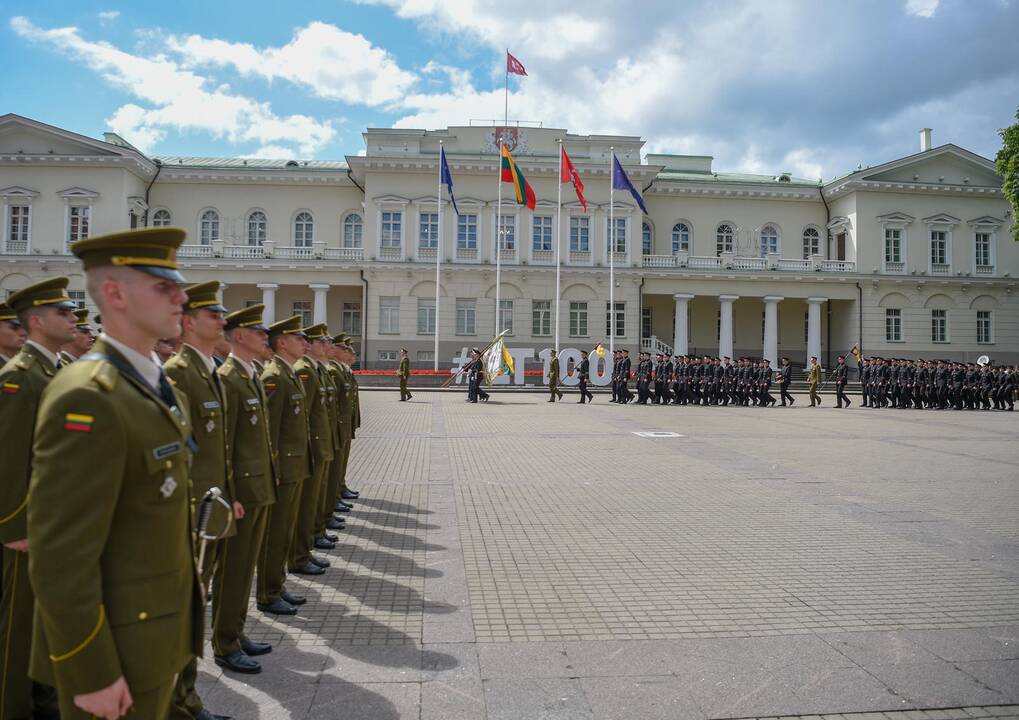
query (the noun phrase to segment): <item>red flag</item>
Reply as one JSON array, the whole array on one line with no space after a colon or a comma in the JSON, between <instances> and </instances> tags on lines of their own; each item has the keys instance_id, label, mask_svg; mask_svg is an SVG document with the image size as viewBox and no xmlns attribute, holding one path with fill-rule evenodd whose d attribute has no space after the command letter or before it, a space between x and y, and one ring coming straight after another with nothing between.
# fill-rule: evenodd
<instances>
[{"instance_id":1,"label":"red flag","mask_svg":"<svg viewBox=\"0 0 1019 720\"><path fill-rule=\"evenodd\" d=\"M522 63L507 51L507 73L515 74L523 76L527 76L527 73Z\"/></svg>"},{"instance_id":2,"label":"red flag","mask_svg":"<svg viewBox=\"0 0 1019 720\"><path fill-rule=\"evenodd\" d=\"M577 196L585 212L587 212L587 208L586 201L583 194L584 186L579 175L568 156L564 147L561 148L562 172L560 183L572 182Z\"/></svg>"}]
</instances>

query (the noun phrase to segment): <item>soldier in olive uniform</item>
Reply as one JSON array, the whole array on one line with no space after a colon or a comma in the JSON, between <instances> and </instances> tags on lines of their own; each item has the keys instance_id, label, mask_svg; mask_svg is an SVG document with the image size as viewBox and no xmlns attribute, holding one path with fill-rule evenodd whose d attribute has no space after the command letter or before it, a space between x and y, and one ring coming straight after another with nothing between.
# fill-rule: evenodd
<instances>
[{"instance_id":1,"label":"soldier in olive uniform","mask_svg":"<svg viewBox=\"0 0 1019 720\"><path fill-rule=\"evenodd\" d=\"M0 601L0 717L17 719L56 714L56 699L51 687L35 686L26 673L31 650L34 597L29 580L30 546L26 510L33 459L34 423L44 390L57 373L59 348L74 336L74 304L66 293L68 278L61 277L47 280L14 293L8 300L29 335L21 350L0 369L0 435L3 439L2 463L4 478L0 486L0 541L3 545L2 597ZM32 541L31 551L38 546Z\"/></svg>"},{"instance_id":2,"label":"soldier in olive uniform","mask_svg":"<svg viewBox=\"0 0 1019 720\"><path fill-rule=\"evenodd\" d=\"M408 388L408 382L410 374L410 362L406 348L401 348L400 353L400 359L398 373L400 389L400 401L410 400L413 397Z\"/></svg>"},{"instance_id":3,"label":"soldier in olive uniform","mask_svg":"<svg viewBox=\"0 0 1019 720\"><path fill-rule=\"evenodd\" d=\"M17 316L7 303L0 303L0 369L4 366L8 360L15 356L24 344L27 335L17 318Z\"/></svg>"},{"instance_id":4,"label":"soldier in olive uniform","mask_svg":"<svg viewBox=\"0 0 1019 720\"><path fill-rule=\"evenodd\" d=\"M269 436L264 390L253 363L267 344L267 328L262 322L263 305L257 304L231 313L225 317L225 335L232 349L224 363L217 371L228 413L225 425L229 464L233 470L234 500L244 508L236 524L236 532L225 540L220 553L219 568L214 578L212 644L216 663L224 668L245 673L259 673L262 665L250 658L271 652L271 645L250 640L244 633L249 597L259 550L265 533L270 509L276 500L277 476Z\"/></svg>"},{"instance_id":5,"label":"soldier in olive uniform","mask_svg":"<svg viewBox=\"0 0 1019 720\"><path fill-rule=\"evenodd\" d=\"M349 433L349 439L344 450L342 470L339 474L338 494L335 505L335 510L339 512L346 512L354 507L349 501L358 499L360 493L349 488L346 478L347 463L351 451L352 443L361 424L358 381L353 371L357 358L351 337L342 336L342 342L334 341L335 349L339 351L336 360L344 367L344 375L350 385L349 430L347 427L341 428L341 436L345 430Z\"/></svg>"},{"instance_id":6,"label":"soldier in olive uniform","mask_svg":"<svg viewBox=\"0 0 1019 720\"><path fill-rule=\"evenodd\" d=\"M808 371L808 381L809 387L810 407L821 406L821 400L818 391L820 385L822 381L822 370L820 365L818 364L816 356L811 356Z\"/></svg>"},{"instance_id":7,"label":"soldier in olive uniform","mask_svg":"<svg viewBox=\"0 0 1019 720\"><path fill-rule=\"evenodd\" d=\"M89 351L95 339L95 330L88 321L88 309L74 309L76 320L74 334L70 342L66 343L61 349L58 356L62 365L68 364L77 360Z\"/></svg>"},{"instance_id":8,"label":"soldier in olive uniform","mask_svg":"<svg viewBox=\"0 0 1019 720\"><path fill-rule=\"evenodd\" d=\"M326 365L336 391L334 409L335 434L334 459L330 467L325 489L320 501L318 533L323 533L328 530L340 530L345 529L344 521L332 514L336 512L349 512L353 506L342 499L341 494L345 485L345 478L353 431L355 390L352 372L347 362L349 358L344 346L346 335L340 334L332 338L331 356Z\"/></svg>"},{"instance_id":9,"label":"soldier in olive uniform","mask_svg":"<svg viewBox=\"0 0 1019 720\"><path fill-rule=\"evenodd\" d=\"M556 350L551 348L550 353L550 359L548 377L548 381L550 396L547 402L554 402L557 398L561 401L563 397L563 393L558 388L560 380L560 365Z\"/></svg>"},{"instance_id":10,"label":"soldier in olive uniform","mask_svg":"<svg viewBox=\"0 0 1019 720\"><path fill-rule=\"evenodd\" d=\"M62 720L118 717L133 710L136 718L166 719L176 676L202 648L202 594L195 561L194 508L189 497L189 466L194 443L186 404L153 361L150 352L157 338L178 335L184 294L174 258L185 232L172 228L155 228L84 239L69 248L84 263L87 291L103 313L104 332L89 355L60 371L44 392L36 426L35 455L28 505L28 535L32 544L29 573L37 599L30 675L57 688Z\"/></svg>"},{"instance_id":11,"label":"soldier in olive uniform","mask_svg":"<svg viewBox=\"0 0 1019 720\"><path fill-rule=\"evenodd\" d=\"M303 484L310 478L312 469L306 403L303 387L294 370L294 365L307 351L308 343L301 329L301 319L298 314L269 326L269 342L275 354L262 373L261 379L266 392L270 440L277 458L279 477L276 502L270 510L267 529L260 552L257 568L257 606L264 612L282 615L296 615L296 606L283 598L286 566L292 543Z\"/></svg>"}]
</instances>

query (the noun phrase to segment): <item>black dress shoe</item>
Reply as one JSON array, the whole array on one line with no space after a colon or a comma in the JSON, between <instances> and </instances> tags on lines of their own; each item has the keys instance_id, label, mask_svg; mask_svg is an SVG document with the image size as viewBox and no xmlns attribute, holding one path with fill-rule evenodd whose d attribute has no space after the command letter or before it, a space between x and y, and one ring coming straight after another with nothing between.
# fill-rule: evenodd
<instances>
[{"instance_id":1,"label":"black dress shoe","mask_svg":"<svg viewBox=\"0 0 1019 720\"><path fill-rule=\"evenodd\" d=\"M225 656L215 656L215 663L221 667L234 672L245 674L256 674L261 672L261 665L241 651L236 651Z\"/></svg>"},{"instance_id":2,"label":"black dress shoe","mask_svg":"<svg viewBox=\"0 0 1019 720\"><path fill-rule=\"evenodd\" d=\"M194 720L232 720L232 716L229 716L214 714L203 708L195 715Z\"/></svg>"},{"instance_id":3,"label":"black dress shoe","mask_svg":"<svg viewBox=\"0 0 1019 720\"><path fill-rule=\"evenodd\" d=\"M326 560L312 556L311 562L319 567L324 569L330 567L331 563L327 560Z\"/></svg>"},{"instance_id":4,"label":"black dress shoe","mask_svg":"<svg viewBox=\"0 0 1019 720\"><path fill-rule=\"evenodd\" d=\"M334 517L330 516L326 523L326 528L329 530L342 530L346 527L344 522Z\"/></svg>"},{"instance_id":5,"label":"black dress shoe","mask_svg":"<svg viewBox=\"0 0 1019 720\"><path fill-rule=\"evenodd\" d=\"M335 548L335 543L329 541L323 537L315 538L314 548L322 550L330 550Z\"/></svg>"},{"instance_id":6,"label":"black dress shoe","mask_svg":"<svg viewBox=\"0 0 1019 720\"><path fill-rule=\"evenodd\" d=\"M257 607L260 611L272 614L281 615L296 615L298 609L285 600L281 598L270 604L257 603Z\"/></svg>"},{"instance_id":7,"label":"black dress shoe","mask_svg":"<svg viewBox=\"0 0 1019 720\"><path fill-rule=\"evenodd\" d=\"M310 562L309 562L302 566L294 569L290 572L301 575L321 575L325 573L324 569Z\"/></svg>"},{"instance_id":8,"label":"black dress shoe","mask_svg":"<svg viewBox=\"0 0 1019 720\"><path fill-rule=\"evenodd\" d=\"M242 651L247 655L251 657L267 654L272 652L272 644L253 641L245 637L242 637L240 643Z\"/></svg>"},{"instance_id":9,"label":"black dress shoe","mask_svg":"<svg viewBox=\"0 0 1019 720\"><path fill-rule=\"evenodd\" d=\"M359 498L359 492L347 489L342 492L341 497L344 500L353 500Z\"/></svg>"},{"instance_id":10,"label":"black dress shoe","mask_svg":"<svg viewBox=\"0 0 1019 720\"><path fill-rule=\"evenodd\" d=\"M325 531L321 537L325 539L329 542L335 544L339 538L335 535L331 534Z\"/></svg>"},{"instance_id":11,"label":"black dress shoe","mask_svg":"<svg viewBox=\"0 0 1019 720\"><path fill-rule=\"evenodd\" d=\"M280 593L280 597L286 602L295 607L306 604L307 600L304 596L295 595L285 590Z\"/></svg>"},{"instance_id":12,"label":"black dress shoe","mask_svg":"<svg viewBox=\"0 0 1019 720\"><path fill-rule=\"evenodd\" d=\"M353 509L353 504L345 502L341 500L336 503L334 507L334 511L340 511L339 508Z\"/></svg>"},{"instance_id":13,"label":"black dress shoe","mask_svg":"<svg viewBox=\"0 0 1019 720\"><path fill-rule=\"evenodd\" d=\"M337 504L334 508L334 512L339 513L347 513L351 512L351 507L345 503L343 504Z\"/></svg>"}]
</instances>

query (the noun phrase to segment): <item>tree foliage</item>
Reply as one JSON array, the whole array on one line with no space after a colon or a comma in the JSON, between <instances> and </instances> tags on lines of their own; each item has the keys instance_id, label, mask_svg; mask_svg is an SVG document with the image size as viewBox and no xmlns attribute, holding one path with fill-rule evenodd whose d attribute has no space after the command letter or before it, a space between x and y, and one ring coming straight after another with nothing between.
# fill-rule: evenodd
<instances>
[{"instance_id":1,"label":"tree foliage","mask_svg":"<svg viewBox=\"0 0 1019 720\"><path fill-rule=\"evenodd\" d=\"M1019 122L998 131L1004 144L997 154L995 161L998 173L1003 177L1003 191L1012 208L1013 223L1011 227L1013 238L1019 242ZM1019 108L1017 110L1015 119L1019 120Z\"/></svg>"}]
</instances>

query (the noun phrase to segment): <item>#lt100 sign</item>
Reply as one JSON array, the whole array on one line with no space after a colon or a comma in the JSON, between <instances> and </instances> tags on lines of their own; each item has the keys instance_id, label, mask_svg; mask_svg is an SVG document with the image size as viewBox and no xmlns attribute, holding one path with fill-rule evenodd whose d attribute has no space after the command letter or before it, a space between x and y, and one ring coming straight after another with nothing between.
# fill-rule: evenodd
<instances>
[{"instance_id":1,"label":"#lt100 sign","mask_svg":"<svg viewBox=\"0 0 1019 720\"><path fill-rule=\"evenodd\" d=\"M551 353L550 348L543 349L535 355L535 348L506 347L513 359L514 371L512 376L505 375L495 378L494 385L525 385L525 362L536 357L542 361L542 385L547 385ZM560 369L560 386L576 386L579 382L579 375L574 371L571 375L570 370L578 366L581 360L580 348L562 348L558 354ZM605 357L598 357L593 351L589 351L590 373L590 384L596 386L608 386L611 382L612 367L610 355L606 352ZM458 356L454 356L451 372L456 375L470 360L470 348L464 346ZM466 373L460 373L455 380L458 385L466 382Z\"/></svg>"}]
</instances>

